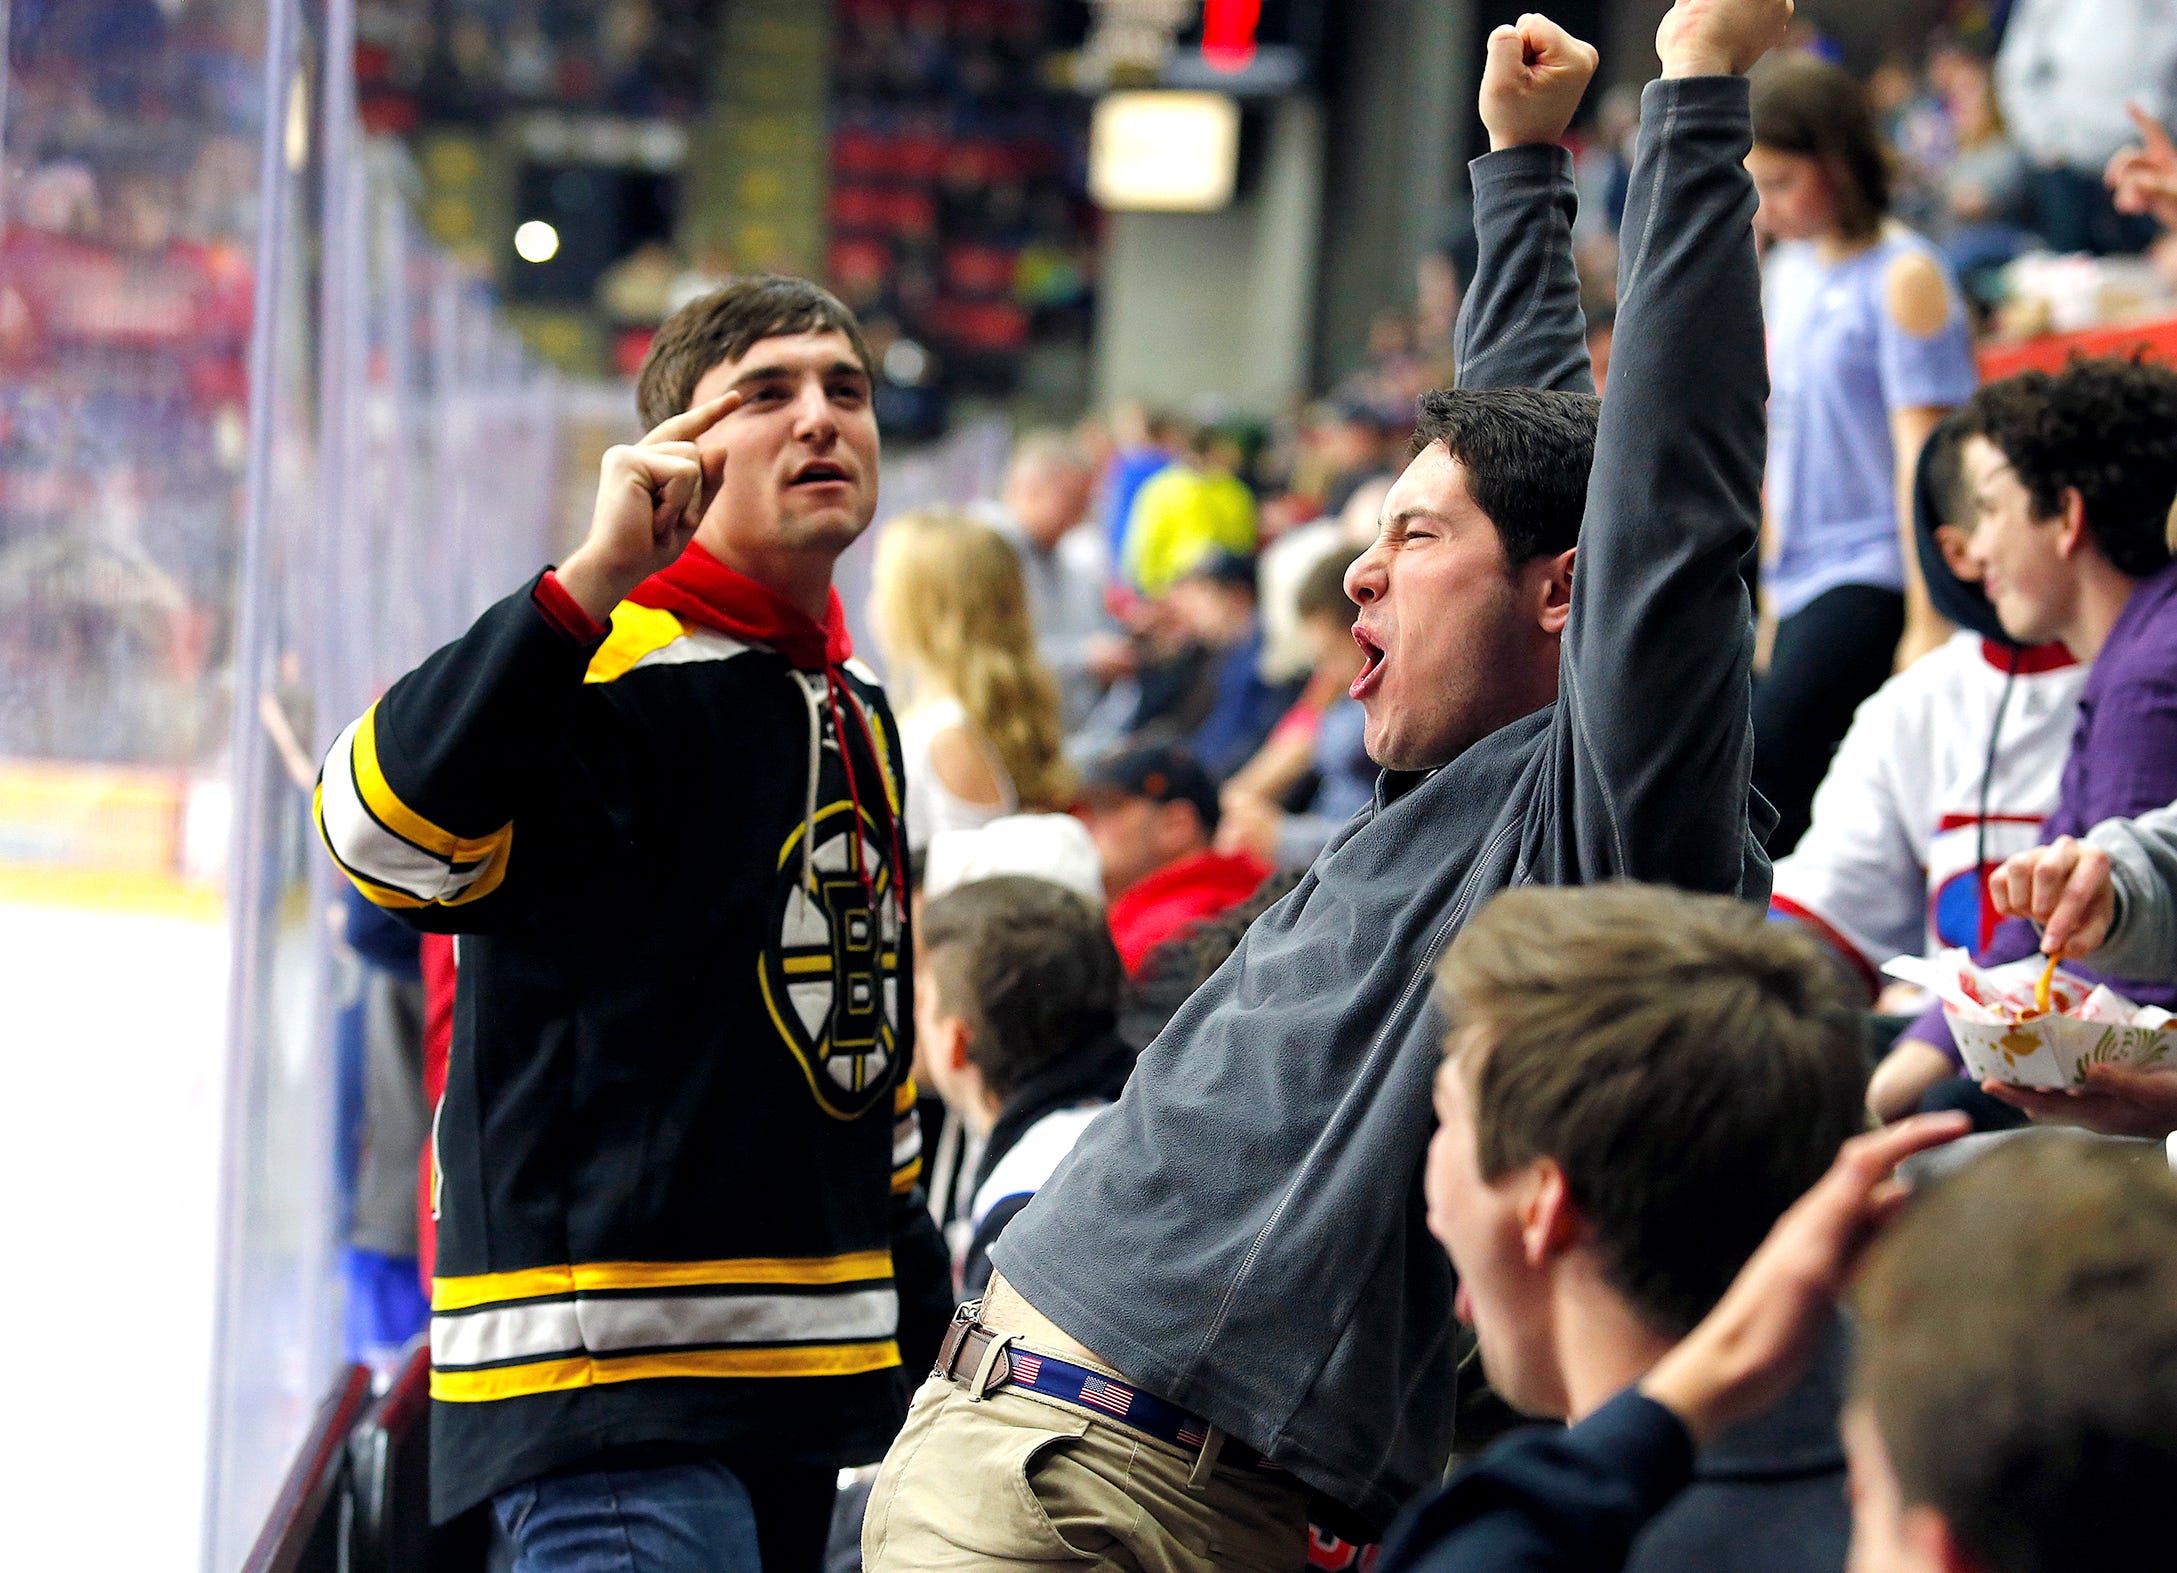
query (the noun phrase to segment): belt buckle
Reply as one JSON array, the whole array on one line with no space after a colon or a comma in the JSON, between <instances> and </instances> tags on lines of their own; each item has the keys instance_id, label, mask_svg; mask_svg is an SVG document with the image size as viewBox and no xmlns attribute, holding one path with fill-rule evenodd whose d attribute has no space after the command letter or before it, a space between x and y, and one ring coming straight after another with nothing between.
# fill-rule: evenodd
<instances>
[{"instance_id":1,"label":"belt buckle","mask_svg":"<svg viewBox=\"0 0 2177 1573\"><path fill-rule=\"evenodd\" d=\"M959 1357L975 1324L981 1301L966 1301L958 1306L941 1342L938 1358L932 1374L947 1380L955 1378Z\"/></svg>"}]
</instances>

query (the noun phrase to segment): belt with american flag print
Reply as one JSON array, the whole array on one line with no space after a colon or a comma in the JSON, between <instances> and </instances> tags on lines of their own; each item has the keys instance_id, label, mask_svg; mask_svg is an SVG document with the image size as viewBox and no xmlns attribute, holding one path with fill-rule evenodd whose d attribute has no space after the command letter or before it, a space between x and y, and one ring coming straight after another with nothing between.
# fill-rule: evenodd
<instances>
[{"instance_id":1,"label":"belt with american flag print","mask_svg":"<svg viewBox=\"0 0 2177 1573\"><path fill-rule=\"evenodd\" d=\"M1015 1347L1008 1336L975 1320L973 1303L959 1309L943 1340L933 1375L971 1387L982 1377L980 1393L1015 1387L1085 1410L1102 1419L1115 1421L1185 1451L1198 1452L1207 1445L1213 1430L1211 1423L1122 1380L1053 1356ZM1283 1473L1281 1466L1235 1438L1223 1437L1215 1461L1218 1466ZM1003 1344L992 1360L992 1344Z\"/></svg>"}]
</instances>

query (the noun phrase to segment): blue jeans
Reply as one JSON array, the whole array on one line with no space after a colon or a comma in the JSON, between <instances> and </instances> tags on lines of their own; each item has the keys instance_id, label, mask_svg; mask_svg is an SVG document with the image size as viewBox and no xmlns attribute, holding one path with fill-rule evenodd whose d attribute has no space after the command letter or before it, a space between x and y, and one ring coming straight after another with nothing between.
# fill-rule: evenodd
<instances>
[{"instance_id":1,"label":"blue jeans","mask_svg":"<svg viewBox=\"0 0 2177 1573\"><path fill-rule=\"evenodd\" d=\"M579 1469L530 1481L498 1494L491 1502L497 1522L514 1549L513 1573L759 1573L762 1566L754 1508L746 1485L721 1462L701 1460L646 1467Z\"/></svg>"}]
</instances>

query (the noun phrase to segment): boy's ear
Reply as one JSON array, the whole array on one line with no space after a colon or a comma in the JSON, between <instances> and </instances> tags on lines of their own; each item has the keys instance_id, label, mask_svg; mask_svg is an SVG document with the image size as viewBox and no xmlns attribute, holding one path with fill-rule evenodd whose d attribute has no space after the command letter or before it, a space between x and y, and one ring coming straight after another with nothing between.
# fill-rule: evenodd
<instances>
[{"instance_id":1,"label":"boy's ear","mask_svg":"<svg viewBox=\"0 0 2177 1573\"><path fill-rule=\"evenodd\" d=\"M2061 494L2057 516L2059 531L2057 542L2060 556L2071 558L2092 541L2084 517L2083 497L2077 488L2066 487Z\"/></svg>"},{"instance_id":2,"label":"boy's ear","mask_svg":"<svg viewBox=\"0 0 2177 1573\"><path fill-rule=\"evenodd\" d=\"M1563 1255L1584 1239L1587 1226L1561 1167L1550 1157L1541 1157L1531 1163L1523 1180L1525 1189L1520 1208L1521 1239L1529 1267L1542 1268Z\"/></svg>"},{"instance_id":3,"label":"boy's ear","mask_svg":"<svg viewBox=\"0 0 2177 1573\"><path fill-rule=\"evenodd\" d=\"M1946 524L1936 526L1933 533L1942 561L1952 576L1969 583L1978 583L1981 577L1980 570L1971 557L1969 547L1969 533L1956 526Z\"/></svg>"},{"instance_id":4,"label":"boy's ear","mask_svg":"<svg viewBox=\"0 0 2177 1573\"><path fill-rule=\"evenodd\" d=\"M943 1064L950 1070L959 1071L968 1065L967 1049L972 1033L965 1019L957 1016L946 1016L938 1023L944 1040L937 1046Z\"/></svg>"}]
</instances>

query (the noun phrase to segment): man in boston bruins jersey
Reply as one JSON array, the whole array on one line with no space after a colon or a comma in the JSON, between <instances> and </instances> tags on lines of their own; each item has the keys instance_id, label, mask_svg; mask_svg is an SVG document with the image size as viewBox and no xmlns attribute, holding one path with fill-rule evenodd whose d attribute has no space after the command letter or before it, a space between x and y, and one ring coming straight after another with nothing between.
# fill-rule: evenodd
<instances>
[{"instance_id":1,"label":"man in boston bruins jersey","mask_svg":"<svg viewBox=\"0 0 2177 1573\"><path fill-rule=\"evenodd\" d=\"M607 452L589 537L572 556L491 608L339 735L320 777L318 820L335 859L369 899L420 927L463 935L451 1070L434 1125L433 1512L442 1520L488 1499L524 1573L588 1566L603 1548L640 1569L815 1568L839 1468L881 1456L903 1413L902 1371L926 1370L950 1309L944 1250L920 1202L911 1063L912 977L897 735L881 686L852 655L831 569L872 518L879 473L869 353L852 314L816 286L774 278L740 281L683 309L661 329L639 380L644 439Z\"/></svg>"}]
</instances>

